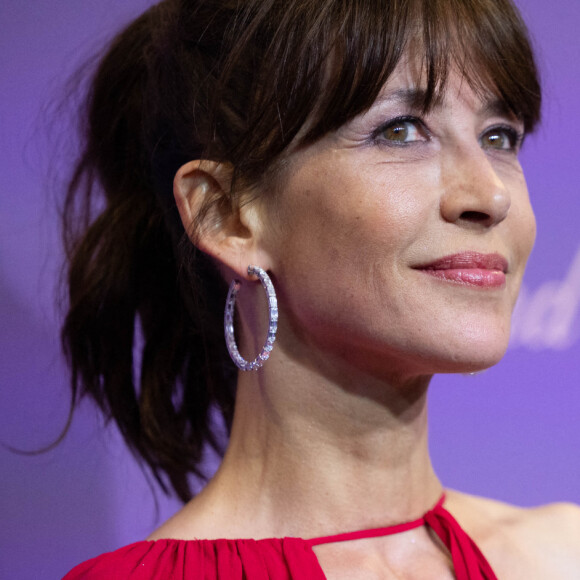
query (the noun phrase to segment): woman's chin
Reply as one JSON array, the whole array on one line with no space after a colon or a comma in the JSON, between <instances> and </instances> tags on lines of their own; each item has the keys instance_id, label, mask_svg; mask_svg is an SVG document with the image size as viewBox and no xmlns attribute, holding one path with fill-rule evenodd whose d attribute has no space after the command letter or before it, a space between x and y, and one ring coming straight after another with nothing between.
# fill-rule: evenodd
<instances>
[{"instance_id":1,"label":"woman's chin","mask_svg":"<svg viewBox=\"0 0 580 580\"><path fill-rule=\"evenodd\" d=\"M497 364L504 356L507 350L509 342L509 327L499 325L467 329L463 328L463 332L443 333L426 337L422 344L415 344L416 349L409 349L404 360L409 366L412 374L414 369L417 374L433 374L470 373L485 370Z\"/></svg>"},{"instance_id":2,"label":"woman's chin","mask_svg":"<svg viewBox=\"0 0 580 580\"><path fill-rule=\"evenodd\" d=\"M436 364L436 373L473 373L485 370L496 365L504 356L507 350L509 338L499 337L496 340L490 341L489 340L466 343L457 346L453 352L453 357L442 357Z\"/></svg>"}]
</instances>

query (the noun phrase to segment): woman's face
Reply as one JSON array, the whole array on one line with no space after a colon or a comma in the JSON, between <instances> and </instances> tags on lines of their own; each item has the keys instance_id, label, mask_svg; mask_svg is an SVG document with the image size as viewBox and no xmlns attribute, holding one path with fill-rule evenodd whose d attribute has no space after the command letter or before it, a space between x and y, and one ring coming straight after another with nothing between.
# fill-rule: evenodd
<instances>
[{"instance_id":1,"label":"woman's face","mask_svg":"<svg viewBox=\"0 0 580 580\"><path fill-rule=\"evenodd\" d=\"M280 346L296 353L325 353L374 373L386 373L405 378L435 372L474 371L497 363L507 348L511 314L535 235L535 222L518 156L523 124L505 111L492 94L488 99L477 97L462 77L452 74L443 98L424 116L415 104L422 88L411 66L401 63L370 110L314 144L291 153L280 177L281 186L274 203L265 204L269 224L265 241L280 299L281 321Z\"/></svg>"}]
</instances>

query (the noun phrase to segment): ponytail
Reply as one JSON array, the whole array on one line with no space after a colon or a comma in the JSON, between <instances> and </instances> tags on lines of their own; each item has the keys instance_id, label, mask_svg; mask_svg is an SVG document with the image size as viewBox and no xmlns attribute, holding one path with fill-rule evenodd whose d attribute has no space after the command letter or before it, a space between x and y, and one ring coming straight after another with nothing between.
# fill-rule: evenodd
<instances>
[{"instance_id":1,"label":"ponytail","mask_svg":"<svg viewBox=\"0 0 580 580\"><path fill-rule=\"evenodd\" d=\"M69 311L62 330L62 339L72 372L73 403L85 395L93 398L108 418L114 420L131 449L147 463L164 490L168 489L163 472L179 497L185 501L191 497L187 474L205 477L200 467L205 444L222 453L223 444L212 428L212 408L217 407L228 431L232 421L235 377L216 320L220 320L225 284L208 258L179 239L185 235L171 197L172 176L182 163L196 154L195 149L187 153L176 140L165 135L159 103L167 70L161 70L154 44L159 41L160 22L167 26L170 15L165 4L149 10L116 39L97 70L88 99L86 143L69 187L63 210L65 245L68 257ZM106 205L94 219L91 211L104 196Z\"/></svg>"}]
</instances>

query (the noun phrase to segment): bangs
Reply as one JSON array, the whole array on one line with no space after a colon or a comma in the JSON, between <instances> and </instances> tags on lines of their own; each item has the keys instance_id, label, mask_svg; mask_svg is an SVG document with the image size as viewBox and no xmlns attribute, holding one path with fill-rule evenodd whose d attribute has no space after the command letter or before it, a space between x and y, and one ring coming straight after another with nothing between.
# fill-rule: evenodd
<instances>
[{"instance_id":1,"label":"bangs","mask_svg":"<svg viewBox=\"0 0 580 580\"><path fill-rule=\"evenodd\" d=\"M214 114L207 157L233 163L238 176L257 181L290 144L305 145L336 129L370 108L402 58L408 55L418 59L424 96L418 106L427 111L445 92L450 71L458 71L477 95L499 99L508 111L523 121L526 132L531 132L540 119L541 93L537 70L526 27L511 0L319 0L315 1L249 0L241 10L239 0L224 3L236 13L223 39L225 59L221 62L216 81Z\"/></svg>"},{"instance_id":2,"label":"bangs","mask_svg":"<svg viewBox=\"0 0 580 580\"><path fill-rule=\"evenodd\" d=\"M426 112L443 96L451 70L457 71L477 95L483 98L493 95L505 105L506 110L523 121L526 133L532 132L540 119L541 103L541 90L533 54L525 25L511 3L500 0L425 0L369 2L363 0L349 3L349 13L342 29L337 30L330 54L333 72L326 77L326 86L319 82L317 87L320 98L311 117L311 126L302 143L312 142L369 109L403 57L408 55L417 60L422 77L422 101L416 105Z\"/></svg>"}]
</instances>

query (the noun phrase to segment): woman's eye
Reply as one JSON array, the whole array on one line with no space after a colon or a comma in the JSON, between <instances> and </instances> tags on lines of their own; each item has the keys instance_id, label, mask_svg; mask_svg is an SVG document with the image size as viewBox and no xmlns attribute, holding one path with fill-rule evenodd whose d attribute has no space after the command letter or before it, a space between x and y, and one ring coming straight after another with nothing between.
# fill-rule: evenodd
<instances>
[{"instance_id":1,"label":"woman's eye","mask_svg":"<svg viewBox=\"0 0 580 580\"><path fill-rule=\"evenodd\" d=\"M377 137L384 141L395 144L405 144L413 142L425 140L424 130L422 128L419 121L415 119L397 119L380 128L377 132Z\"/></svg>"},{"instance_id":2,"label":"woman's eye","mask_svg":"<svg viewBox=\"0 0 580 580\"><path fill-rule=\"evenodd\" d=\"M480 139L481 146L485 149L509 151L517 151L521 143L522 138L518 132L515 129L506 127L494 127L485 132Z\"/></svg>"}]
</instances>

